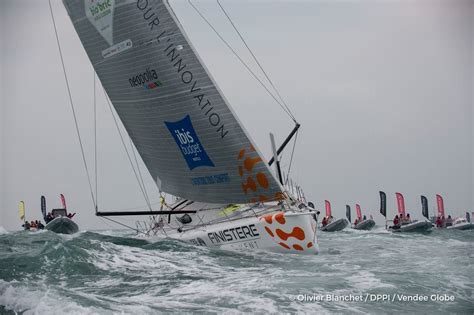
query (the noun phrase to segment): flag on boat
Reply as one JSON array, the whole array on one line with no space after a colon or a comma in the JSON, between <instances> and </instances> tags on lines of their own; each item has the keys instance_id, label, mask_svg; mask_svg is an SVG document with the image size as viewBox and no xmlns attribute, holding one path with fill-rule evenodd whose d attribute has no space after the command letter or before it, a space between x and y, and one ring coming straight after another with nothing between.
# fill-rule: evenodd
<instances>
[{"instance_id":1,"label":"flag on boat","mask_svg":"<svg viewBox=\"0 0 474 315\"><path fill-rule=\"evenodd\" d=\"M396 195L397 200L398 212L399 214L405 216L405 204L403 195L401 193L397 192Z\"/></svg>"},{"instance_id":2,"label":"flag on boat","mask_svg":"<svg viewBox=\"0 0 474 315\"><path fill-rule=\"evenodd\" d=\"M471 222L471 217L469 212L466 212L466 218L467 222Z\"/></svg>"},{"instance_id":3,"label":"flag on boat","mask_svg":"<svg viewBox=\"0 0 474 315\"><path fill-rule=\"evenodd\" d=\"M26 221L25 220L25 205L23 201L20 201L19 206L19 212L20 220Z\"/></svg>"},{"instance_id":4,"label":"flag on boat","mask_svg":"<svg viewBox=\"0 0 474 315\"><path fill-rule=\"evenodd\" d=\"M329 201L327 200L325 200L326 218L327 216L328 218L331 217L331 205Z\"/></svg>"},{"instance_id":5,"label":"flag on boat","mask_svg":"<svg viewBox=\"0 0 474 315\"><path fill-rule=\"evenodd\" d=\"M46 217L46 201L45 196L41 196L41 210L44 220Z\"/></svg>"},{"instance_id":6,"label":"flag on boat","mask_svg":"<svg viewBox=\"0 0 474 315\"><path fill-rule=\"evenodd\" d=\"M358 204L356 204L356 211L357 219L360 221L362 219L362 215L360 205Z\"/></svg>"},{"instance_id":7,"label":"flag on boat","mask_svg":"<svg viewBox=\"0 0 474 315\"><path fill-rule=\"evenodd\" d=\"M436 196L437 202L438 212L438 216L443 217L445 216L444 203L442 196L441 197L438 193Z\"/></svg>"},{"instance_id":8,"label":"flag on boat","mask_svg":"<svg viewBox=\"0 0 474 315\"><path fill-rule=\"evenodd\" d=\"M63 194L60 194L60 198L62 206L62 208L67 209L65 198Z\"/></svg>"},{"instance_id":9,"label":"flag on boat","mask_svg":"<svg viewBox=\"0 0 474 315\"><path fill-rule=\"evenodd\" d=\"M380 212L385 218L386 216L386 196L385 192L381 191L379 191L380 199L381 203L380 208Z\"/></svg>"},{"instance_id":10,"label":"flag on boat","mask_svg":"<svg viewBox=\"0 0 474 315\"><path fill-rule=\"evenodd\" d=\"M351 222L351 209L349 205L346 205L346 216L349 222Z\"/></svg>"},{"instance_id":11,"label":"flag on boat","mask_svg":"<svg viewBox=\"0 0 474 315\"><path fill-rule=\"evenodd\" d=\"M421 197L422 209L422 215L428 219L429 219L428 205L428 201L427 197L426 197L422 195Z\"/></svg>"},{"instance_id":12,"label":"flag on boat","mask_svg":"<svg viewBox=\"0 0 474 315\"><path fill-rule=\"evenodd\" d=\"M186 36L182 27L167 0L144 1L82 0L62 0L89 58L115 110L119 116L151 175L163 191L186 199L210 203L250 203L284 199L283 189L269 168L267 162L238 119Z\"/></svg>"}]
</instances>

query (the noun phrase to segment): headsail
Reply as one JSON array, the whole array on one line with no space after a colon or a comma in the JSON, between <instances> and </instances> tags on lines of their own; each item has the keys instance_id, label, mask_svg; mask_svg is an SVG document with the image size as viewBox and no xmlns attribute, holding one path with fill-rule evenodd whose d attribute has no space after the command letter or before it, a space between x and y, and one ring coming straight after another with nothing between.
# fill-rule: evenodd
<instances>
[{"instance_id":1,"label":"headsail","mask_svg":"<svg viewBox=\"0 0 474 315\"><path fill-rule=\"evenodd\" d=\"M351 209L349 205L346 205L346 216L349 222L351 222Z\"/></svg>"},{"instance_id":2,"label":"headsail","mask_svg":"<svg viewBox=\"0 0 474 315\"><path fill-rule=\"evenodd\" d=\"M405 204L403 195L401 193L397 192L396 195L398 209L398 213L401 215L405 216Z\"/></svg>"},{"instance_id":3,"label":"headsail","mask_svg":"<svg viewBox=\"0 0 474 315\"><path fill-rule=\"evenodd\" d=\"M429 219L429 214L428 203L428 199L424 196L422 194L421 198L422 208L422 215L428 219Z\"/></svg>"},{"instance_id":4,"label":"headsail","mask_svg":"<svg viewBox=\"0 0 474 315\"><path fill-rule=\"evenodd\" d=\"M382 191L379 191L381 204L380 208L380 212L385 218L386 216L386 193Z\"/></svg>"},{"instance_id":5,"label":"headsail","mask_svg":"<svg viewBox=\"0 0 474 315\"><path fill-rule=\"evenodd\" d=\"M163 0L63 0L75 28L99 78L151 175L160 182L162 191L191 200L213 203L242 203L282 199L282 189L254 144L245 131L190 43L167 1Z\"/></svg>"},{"instance_id":6,"label":"headsail","mask_svg":"<svg viewBox=\"0 0 474 315\"><path fill-rule=\"evenodd\" d=\"M438 213L438 217L439 215L442 219L445 216L444 203L442 196L441 197L438 193L436 196L437 201Z\"/></svg>"},{"instance_id":7,"label":"headsail","mask_svg":"<svg viewBox=\"0 0 474 315\"><path fill-rule=\"evenodd\" d=\"M331 217L331 205L329 201L327 200L325 200L326 218L327 217Z\"/></svg>"},{"instance_id":8,"label":"headsail","mask_svg":"<svg viewBox=\"0 0 474 315\"><path fill-rule=\"evenodd\" d=\"M360 221L362 219L362 215L361 208L359 204L356 204L356 211L357 219Z\"/></svg>"},{"instance_id":9,"label":"headsail","mask_svg":"<svg viewBox=\"0 0 474 315\"><path fill-rule=\"evenodd\" d=\"M25 221L25 205L23 201L20 201L19 206L19 212L20 220Z\"/></svg>"}]
</instances>

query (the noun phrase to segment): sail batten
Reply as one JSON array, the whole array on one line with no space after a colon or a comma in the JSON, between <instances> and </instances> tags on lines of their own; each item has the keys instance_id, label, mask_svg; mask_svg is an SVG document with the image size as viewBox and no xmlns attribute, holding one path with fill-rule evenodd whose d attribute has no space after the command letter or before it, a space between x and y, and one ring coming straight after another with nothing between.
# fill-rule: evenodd
<instances>
[{"instance_id":1,"label":"sail batten","mask_svg":"<svg viewBox=\"0 0 474 315\"><path fill-rule=\"evenodd\" d=\"M283 197L282 188L268 167L266 162L250 138L188 39L166 0L63 0L76 30L106 92L152 177L160 179L161 191L192 200L213 203L241 203L276 200Z\"/></svg>"}]
</instances>

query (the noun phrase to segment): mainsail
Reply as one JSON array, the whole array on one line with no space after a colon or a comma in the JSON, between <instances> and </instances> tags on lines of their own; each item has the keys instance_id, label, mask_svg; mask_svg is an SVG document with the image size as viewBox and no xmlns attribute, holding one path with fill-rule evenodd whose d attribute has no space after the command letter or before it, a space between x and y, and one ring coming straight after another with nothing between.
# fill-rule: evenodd
<instances>
[{"instance_id":1,"label":"mainsail","mask_svg":"<svg viewBox=\"0 0 474 315\"><path fill-rule=\"evenodd\" d=\"M64 0L65 6L83 45L101 82L152 177L161 183L160 187L162 191L191 200L213 203L242 203L282 199L282 188L271 172L266 162L243 128L224 97L194 50L167 1L163 0Z\"/></svg>"}]
</instances>

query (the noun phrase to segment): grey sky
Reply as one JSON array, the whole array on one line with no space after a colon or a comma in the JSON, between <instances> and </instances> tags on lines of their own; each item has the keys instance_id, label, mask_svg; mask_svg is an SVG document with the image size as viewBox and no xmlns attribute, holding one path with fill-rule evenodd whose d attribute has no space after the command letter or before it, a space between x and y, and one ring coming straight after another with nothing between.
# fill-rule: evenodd
<instances>
[{"instance_id":1,"label":"grey sky","mask_svg":"<svg viewBox=\"0 0 474 315\"><path fill-rule=\"evenodd\" d=\"M420 194L426 194L433 212L436 192L443 195L448 213L459 215L468 210L474 210L473 195L473 70L474 5L472 1L443 0L405 1L242 1L221 0L223 4L272 78L302 125L292 172L310 200L323 209L324 199L331 200L335 216L342 216L346 205L360 203L364 212L374 214L380 224L378 190L387 191L389 216L394 216L396 190L404 193L407 207L414 217L421 217ZM74 126L48 6L47 0L2 0L0 4L0 84L1 88L0 125L0 226L16 230L20 225L17 212L18 200L26 200L28 219L39 218L39 199L42 194L47 196L48 208L59 206L59 193L64 193L71 209L78 212L77 221L82 229L107 228L101 219L95 217ZM247 129L266 156L270 157L269 132L273 131L281 142L294 125L257 84L189 5L186 1L170 1L192 42ZM104 211L137 207L145 204L121 144L100 88L98 88L99 204ZM92 67L61 2L52 2L89 166L93 172L93 94ZM194 1L246 60L251 60L214 1ZM159 200L153 183L147 174L147 187L153 194L152 201ZM287 165L288 151L283 156L283 165Z\"/></svg>"}]
</instances>

